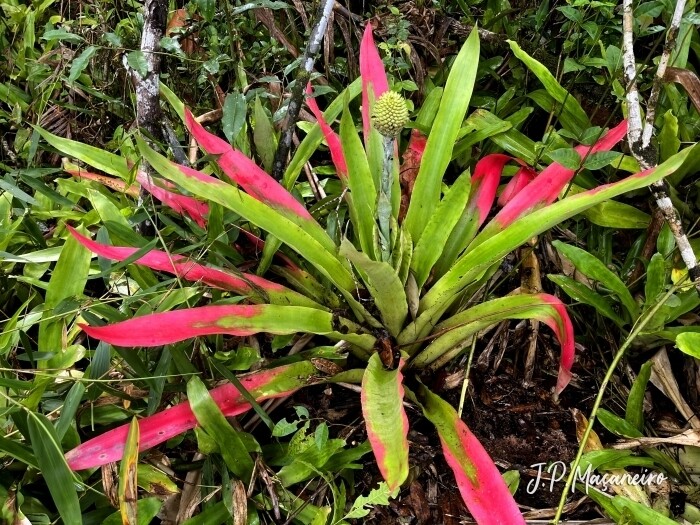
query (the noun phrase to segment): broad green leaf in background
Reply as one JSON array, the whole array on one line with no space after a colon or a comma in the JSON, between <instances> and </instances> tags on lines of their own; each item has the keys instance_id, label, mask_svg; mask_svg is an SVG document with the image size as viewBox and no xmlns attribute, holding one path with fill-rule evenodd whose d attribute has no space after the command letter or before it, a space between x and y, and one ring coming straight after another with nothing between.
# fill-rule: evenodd
<instances>
[{"instance_id":1,"label":"broad green leaf in background","mask_svg":"<svg viewBox=\"0 0 700 525\"><path fill-rule=\"evenodd\" d=\"M611 200L593 206L581 214L591 222L599 226L618 229L646 229L651 221L650 215L639 209L633 206Z\"/></svg>"},{"instance_id":2,"label":"broad green leaf in background","mask_svg":"<svg viewBox=\"0 0 700 525\"><path fill-rule=\"evenodd\" d=\"M653 307L658 303L658 298L665 290L667 275L666 277L665 258L659 253L655 253L652 257L647 267L647 271L645 285L645 308L649 309Z\"/></svg>"},{"instance_id":3,"label":"broad green leaf in background","mask_svg":"<svg viewBox=\"0 0 700 525\"><path fill-rule=\"evenodd\" d=\"M143 51L139 50L130 51L127 55L127 62L129 66L135 70L142 79L144 79L147 77L149 70L148 62L145 55Z\"/></svg>"},{"instance_id":4,"label":"broad green leaf in background","mask_svg":"<svg viewBox=\"0 0 700 525\"><path fill-rule=\"evenodd\" d=\"M579 134L591 126L588 116L574 96L569 93L566 89L562 87L551 72L547 67L530 56L524 51L520 47L515 41L508 40L510 47L513 52L542 83L547 92L559 103L563 105L564 111L568 112L572 118L571 120L575 127L572 131Z\"/></svg>"},{"instance_id":5,"label":"broad green leaf in background","mask_svg":"<svg viewBox=\"0 0 700 525\"><path fill-rule=\"evenodd\" d=\"M70 70L68 78L68 82L71 83L75 82L82 73L87 66L91 58L92 58L98 49L94 46L88 46L77 58L73 60Z\"/></svg>"},{"instance_id":6,"label":"broad green leaf in background","mask_svg":"<svg viewBox=\"0 0 700 525\"><path fill-rule=\"evenodd\" d=\"M575 301L594 307L600 314L612 320L620 328L624 327L627 323L616 313L610 300L596 292L584 284L569 277L562 275L548 275L548 278L558 286L570 297Z\"/></svg>"},{"instance_id":7,"label":"broad green leaf in background","mask_svg":"<svg viewBox=\"0 0 700 525\"><path fill-rule=\"evenodd\" d=\"M228 422L221 411L212 398L202 381L196 376L190 379L187 384L188 400L198 422L207 434L213 438L220 444L219 449L221 454L230 470L241 480L247 483L252 475L254 465L251 457L239 434Z\"/></svg>"},{"instance_id":8,"label":"broad green leaf in background","mask_svg":"<svg viewBox=\"0 0 700 525\"><path fill-rule=\"evenodd\" d=\"M589 278L598 282L615 293L627 310L633 321L639 316L639 307L629 291L628 287L623 283L621 279L610 270L596 257L584 250L575 246L565 244L560 241L553 241L554 247L573 263L577 270Z\"/></svg>"},{"instance_id":9,"label":"broad green leaf in background","mask_svg":"<svg viewBox=\"0 0 700 525\"><path fill-rule=\"evenodd\" d=\"M54 503L64 523L78 525L83 523L76 485L76 481L66 462L60 445L60 441L51 423L44 415L36 413L29 413L27 421L32 447L41 472L45 480Z\"/></svg>"},{"instance_id":10,"label":"broad green leaf in background","mask_svg":"<svg viewBox=\"0 0 700 525\"><path fill-rule=\"evenodd\" d=\"M254 107L254 117L255 121L254 134L254 141L257 153L261 160L266 171L271 172L275 153L277 145L275 130L269 117L261 104L259 97L256 97ZM232 128L231 133L234 138L235 136ZM229 139L230 143L233 140Z\"/></svg>"},{"instance_id":11,"label":"broad green leaf in background","mask_svg":"<svg viewBox=\"0 0 700 525\"><path fill-rule=\"evenodd\" d=\"M125 180L129 178L130 169L125 158L102 149L75 141L54 135L38 127L33 128L52 146L62 153L84 162L108 174L113 175Z\"/></svg>"},{"instance_id":12,"label":"broad green leaf in background","mask_svg":"<svg viewBox=\"0 0 700 525\"><path fill-rule=\"evenodd\" d=\"M676 345L681 351L690 356L700 359L700 333L694 332L685 332L678 335L676 339Z\"/></svg>"},{"instance_id":13,"label":"broad green leaf in background","mask_svg":"<svg viewBox=\"0 0 700 525\"><path fill-rule=\"evenodd\" d=\"M64 245L60 256L55 266L50 279L45 298L43 319L39 327L38 348L39 352L53 352L57 355L48 362L48 367L65 366L70 366L70 364L62 363L63 342L62 337L65 320L62 316L56 318L54 308L63 300L80 296L86 283L91 259L91 254L74 239L69 237Z\"/></svg>"},{"instance_id":14,"label":"broad green leaf in background","mask_svg":"<svg viewBox=\"0 0 700 525\"><path fill-rule=\"evenodd\" d=\"M233 144L236 138L245 125L247 108L245 98L240 92L235 91L227 95L223 106L222 123L222 129L229 143ZM256 98L256 109L258 104L258 98Z\"/></svg>"}]
</instances>

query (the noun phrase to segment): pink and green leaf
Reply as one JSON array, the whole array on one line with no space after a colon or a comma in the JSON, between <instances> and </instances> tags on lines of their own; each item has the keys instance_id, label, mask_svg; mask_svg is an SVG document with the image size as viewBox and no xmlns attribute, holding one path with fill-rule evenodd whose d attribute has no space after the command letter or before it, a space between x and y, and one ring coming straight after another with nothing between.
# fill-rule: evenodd
<instances>
[{"instance_id":1,"label":"pink and green leaf","mask_svg":"<svg viewBox=\"0 0 700 525\"><path fill-rule=\"evenodd\" d=\"M180 214L186 215L196 222L200 227L204 228L206 224L206 216L209 211L208 205L191 197L175 193L152 182L144 172L140 171L136 174L136 179L143 188L150 193L164 204ZM139 187L136 185L127 186L123 180L109 177L77 169L65 169L66 172L77 178L82 178L96 181L114 190L126 193L133 197L137 197L139 193Z\"/></svg>"},{"instance_id":2,"label":"pink and green leaf","mask_svg":"<svg viewBox=\"0 0 700 525\"><path fill-rule=\"evenodd\" d=\"M341 290L354 290L355 284L349 269L338 259L335 245L318 223L301 218L295 215L280 213L277 209L270 207L230 185L213 177L184 166L179 166L172 163L151 149L144 141L137 137L137 144L142 155L163 177L177 184L193 194L217 203L237 213L255 225L271 234L287 244L313 265Z\"/></svg>"},{"instance_id":3,"label":"pink and green leaf","mask_svg":"<svg viewBox=\"0 0 700 525\"><path fill-rule=\"evenodd\" d=\"M218 165L227 176L246 191L252 197L285 214L295 215L302 219L314 222L314 220L306 209L303 204L298 201L280 184L241 152L233 148L224 140L206 131L196 120L187 108L185 114L186 125L192 135L198 143L208 154L216 157Z\"/></svg>"},{"instance_id":4,"label":"pink and green leaf","mask_svg":"<svg viewBox=\"0 0 700 525\"><path fill-rule=\"evenodd\" d=\"M319 373L310 362L303 361L276 368L255 372L240 377L240 382L257 402L272 398L286 397L300 388L313 383L313 377ZM186 401L169 409L139 420L139 451L143 452L164 442L197 426L197 421L188 402ZM65 456L71 470L79 470L98 467L122 458L130 424L125 424L90 440L69 451ZM237 388L231 384L226 384L210 391L211 396L226 417L231 417L242 414L251 408Z\"/></svg>"},{"instance_id":5,"label":"pink and green leaf","mask_svg":"<svg viewBox=\"0 0 700 525\"><path fill-rule=\"evenodd\" d=\"M538 206L554 202L575 174L576 170L568 169L557 163L552 163L510 200L496 216L488 227L490 229L502 229ZM593 153L610 150L626 135L627 121L625 120L612 129L593 146L580 145L574 149L582 159Z\"/></svg>"},{"instance_id":6,"label":"pink and green leaf","mask_svg":"<svg viewBox=\"0 0 700 525\"><path fill-rule=\"evenodd\" d=\"M503 154L491 154L484 157L477 162L471 182L471 188L468 202L455 226L453 227L435 271L436 275L443 275L459 255L468 245L477 233L478 229L485 221L493 205L503 170L506 164L511 160L522 163L518 160Z\"/></svg>"},{"instance_id":7,"label":"pink and green leaf","mask_svg":"<svg viewBox=\"0 0 700 525\"><path fill-rule=\"evenodd\" d=\"M243 273L239 276L223 270L202 265L183 256L156 250L152 250L133 262L155 270L173 274L180 278L195 282L200 281L210 286L247 296L254 303L268 302L279 305L290 305L323 308L315 302L283 286L253 274ZM140 249L131 247L113 246L98 243L82 235L71 227L67 226L72 235L84 246L94 253L102 257L117 261L123 261L133 256Z\"/></svg>"},{"instance_id":8,"label":"pink and green leaf","mask_svg":"<svg viewBox=\"0 0 700 525\"><path fill-rule=\"evenodd\" d=\"M150 193L164 204L178 213L189 216L196 224L202 228L206 226L207 221L206 216L209 212L209 207L207 203L199 201L191 197L175 193L157 185L142 170L137 173L136 179L144 189Z\"/></svg>"},{"instance_id":9,"label":"pink and green leaf","mask_svg":"<svg viewBox=\"0 0 700 525\"><path fill-rule=\"evenodd\" d=\"M333 314L317 309L298 306L283 306L264 304L257 305L212 305L151 314L104 326L91 326L80 324L81 328L90 336L116 346L127 347L154 347L174 343L195 337L219 334L246 336L263 332L278 335L286 335L300 332L324 335L336 340L344 339L363 348L371 348L375 338L366 334L347 333L344 335L334 329L334 321Z\"/></svg>"},{"instance_id":10,"label":"pink and green leaf","mask_svg":"<svg viewBox=\"0 0 700 525\"><path fill-rule=\"evenodd\" d=\"M469 511L479 525L525 525L525 521L504 480L488 453L451 406L424 386L420 385L418 395L424 414L436 427L446 460L453 472L461 495Z\"/></svg>"},{"instance_id":11,"label":"pink and green leaf","mask_svg":"<svg viewBox=\"0 0 700 525\"><path fill-rule=\"evenodd\" d=\"M312 113L316 119L330 150L331 158L335 166L339 178L344 182L347 178L348 174L348 170L343 151L342 145L339 137L331 128L325 119L315 99L311 96L313 92L310 82L307 88L307 95L306 102Z\"/></svg>"},{"instance_id":12,"label":"pink and green leaf","mask_svg":"<svg viewBox=\"0 0 700 525\"><path fill-rule=\"evenodd\" d=\"M362 411L367 430L367 434L380 471L391 492L402 485L408 475L408 420L403 405L404 393L403 376L400 370L404 362L396 370L390 371L385 369L378 353L374 353L369 361L363 377L361 397Z\"/></svg>"},{"instance_id":13,"label":"pink and green leaf","mask_svg":"<svg viewBox=\"0 0 700 525\"><path fill-rule=\"evenodd\" d=\"M507 227L467 251L431 289L421 300L419 313L439 311L454 300L461 290L477 281L489 267L513 250L537 235L601 202L611 199L626 192L640 189L673 173L684 163L693 148L686 148L655 168L628 177L620 181L595 188L566 198L520 217Z\"/></svg>"},{"instance_id":14,"label":"pink and green leaf","mask_svg":"<svg viewBox=\"0 0 700 525\"><path fill-rule=\"evenodd\" d=\"M573 326L563 303L557 298L548 294L529 294L508 296L487 301L463 311L438 324L434 330L434 334L442 334L437 337L411 361L411 366L421 368L436 363L442 363L453 358L464 348L460 344L474 334L488 327L507 319L536 319L544 323L554 331L561 348L560 366L556 390L557 395L562 391L571 379L571 368L574 362L575 346Z\"/></svg>"}]
</instances>

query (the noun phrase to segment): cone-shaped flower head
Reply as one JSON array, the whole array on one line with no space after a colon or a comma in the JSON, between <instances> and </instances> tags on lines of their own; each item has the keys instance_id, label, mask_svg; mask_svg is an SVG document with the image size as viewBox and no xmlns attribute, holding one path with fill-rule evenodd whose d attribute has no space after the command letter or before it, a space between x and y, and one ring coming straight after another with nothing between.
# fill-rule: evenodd
<instances>
[{"instance_id":1,"label":"cone-shaped flower head","mask_svg":"<svg viewBox=\"0 0 700 525\"><path fill-rule=\"evenodd\" d=\"M389 137L396 137L404 127L408 120L408 110L404 98L398 93L391 91L387 91L375 102L373 110L372 121L375 128L383 135Z\"/></svg>"}]
</instances>

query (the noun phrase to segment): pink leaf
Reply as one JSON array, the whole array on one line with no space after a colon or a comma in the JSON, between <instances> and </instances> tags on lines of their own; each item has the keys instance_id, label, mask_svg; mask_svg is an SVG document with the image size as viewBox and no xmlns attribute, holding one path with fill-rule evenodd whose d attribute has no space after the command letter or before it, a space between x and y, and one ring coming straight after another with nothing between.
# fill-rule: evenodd
<instances>
[{"instance_id":1,"label":"pink leaf","mask_svg":"<svg viewBox=\"0 0 700 525\"><path fill-rule=\"evenodd\" d=\"M204 228L207 221L205 217L209 212L209 208L207 203L196 200L195 198L175 193L169 190L155 184L142 170L137 173L136 179L141 185L145 189L164 204L179 213L188 215L193 220L201 227ZM163 181L172 188L172 184Z\"/></svg>"},{"instance_id":2,"label":"pink leaf","mask_svg":"<svg viewBox=\"0 0 700 525\"><path fill-rule=\"evenodd\" d=\"M217 161L223 172L250 195L256 199L280 210L284 210L304 219L313 221L311 216L303 205L298 201L278 182L259 167L242 153L234 149L224 140L206 131L203 126L196 121L190 111L185 108L185 121L190 132L202 148L210 155L218 156Z\"/></svg>"},{"instance_id":3,"label":"pink leaf","mask_svg":"<svg viewBox=\"0 0 700 525\"><path fill-rule=\"evenodd\" d=\"M245 336L257 333L261 330L240 322L241 319L256 317L262 313L264 305L222 305L218 306L206 306L151 314L104 326L79 325L89 336L116 346L129 347L150 347L166 345L194 337L217 334L225 334L239 336Z\"/></svg>"},{"instance_id":4,"label":"pink leaf","mask_svg":"<svg viewBox=\"0 0 700 525\"><path fill-rule=\"evenodd\" d=\"M479 525L525 525L525 522L502 476L484 448L450 405L421 385L419 392L424 413L429 420L436 426L446 460L453 472L461 495L471 514Z\"/></svg>"},{"instance_id":5,"label":"pink leaf","mask_svg":"<svg viewBox=\"0 0 700 525\"><path fill-rule=\"evenodd\" d=\"M575 350L575 344L573 326L567 312L565 305L555 296L548 294L537 294L537 297L544 303L554 308L555 314L536 316L542 322L543 322L553 330L561 346L561 350L560 365L555 393L558 396L568 384L572 376L571 371L574 362Z\"/></svg>"},{"instance_id":6,"label":"pink leaf","mask_svg":"<svg viewBox=\"0 0 700 525\"><path fill-rule=\"evenodd\" d=\"M575 174L575 170L568 169L557 163L553 163L544 170L509 202L494 218L494 222L499 228L504 228L529 211L542 204L553 202ZM592 147L584 145L577 146L575 149L582 158L589 154L601 151L607 151L611 149L626 135L628 121L624 120L612 129Z\"/></svg>"},{"instance_id":7,"label":"pink leaf","mask_svg":"<svg viewBox=\"0 0 700 525\"><path fill-rule=\"evenodd\" d=\"M180 255L170 254L157 250L151 250L135 261L136 264L143 265L155 270L167 272L191 281L200 281L213 287L232 291L244 295L256 295L255 287L274 292L289 291L283 286L260 277L253 274L245 273L240 277L225 271L201 265ZM122 261L130 257L137 252L139 248L111 246L98 243L82 235L72 227L67 226L72 235L82 244L91 251L99 256L118 261Z\"/></svg>"},{"instance_id":8,"label":"pink leaf","mask_svg":"<svg viewBox=\"0 0 700 525\"><path fill-rule=\"evenodd\" d=\"M306 384L317 370L307 362L299 362L293 364L240 376L241 383L258 402L267 399L288 396ZM169 409L139 420L140 439L139 444L139 451L145 451L195 427L197 422L188 402L183 402ZM69 466L73 471L96 467L122 459L129 426L125 424L92 439L69 451L65 456ZM212 397L227 418L244 413L251 408L236 387L230 384L226 384L210 391Z\"/></svg>"},{"instance_id":9,"label":"pink leaf","mask_svg":"<svg viewBox=\"0 0 700 525\"><path fill-rule=\"evenodd\" d=\"M363 129L365 140L369 137L371 113L371 108L374 102L378 98L389 89L385 68L373 39L372 28L371 23L367 23L360 47L360 72L362 80L362 107Z\"/></svg>"},{"instance_id":10,"label":"pink leaf","mask_svg":"<svg viewBox=\"0 0 700 525\"><path fill-rule=\"evenodd\" d=\"M313 92L310 82L307 86L307 95L306 102L318 123L330 150L332 160L336 168L337 173L340 179L344 181L347 177L347 166L339 136L333 131L326 121L315 99L311 96Z\"/></svg>"},{"instance_id":11,"label":"pink leaf","mask_svg":"<svg viewBox=\"0 0 700 525\"><path fill-rule=\"evenodd\" d=\"M486 219L493 205L500 180L506 163L512 160L518 160L503 154L489 154L478 161L475 167L472 179L472 187L471 194L469 199L471 208L476 210L478 214L478 225L481 226Z\"/></svg>"},{"instance_id":12,"label":"pink leaf","mask_svg":"<svg viewBox=\"0 0 700 525\"><path fill-rule=\"evenodd\" d=\"M498 201L498 205L502 207L506 205L509 202L533 180L538 175L531 167L521 167L519 171L513 176L499 197Z\"/></svg>"}]
</instances>

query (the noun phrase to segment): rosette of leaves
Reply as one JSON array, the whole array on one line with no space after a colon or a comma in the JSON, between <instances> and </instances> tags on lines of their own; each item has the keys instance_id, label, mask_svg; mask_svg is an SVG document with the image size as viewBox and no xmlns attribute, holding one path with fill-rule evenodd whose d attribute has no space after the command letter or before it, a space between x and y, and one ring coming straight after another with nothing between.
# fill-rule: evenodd
<instances>
[{"instance_id":1,"label":"rosette of leaves","mask_svg":"<svg viewBox=\"0 0 700 525\"><path fill-rule=\"evenodd\" d=\"M363 139L356 130L346 102L337 135L312 98L307 100L328 145L347 203L351 226L337 244L299 200L237 149L204 129L184 107L181 115L190 133L228 181L172 162L138 139L138 149L170 190L180 187L195 197L233 211L258 231L266 232L268 245L280 244L295 254L298 264L285 257L285 285L251 273L235 273L155 250L139 254L137 248L101 244L71 229L71 233L87 250L118 262L126 260L247 297L247 304L214 304L147 315L104 326L80 324L91 337L119 347L155 347L215 334L235 335L308 333L344 343L366 367L360 371L362 408L369 440L381 473L391 491L397 491L407 478L409 469L408 421L403 404L406 398L417 404L436 428L446 457L470 512L480 524L525 523L496 466L452 406L417 381L419 371L438 368L462 352L471 335L506 319L539 319L551 328L561 344L561 359L555 393L560 393L570 380L574 354L573 329L563 303L549 294L511 295L473 305L468 300L498 266L503 257L537 235L596 204L665 177L681 165L688 151L684 150L659 167L595 189L556 201L576 171L554 163L537 175L521 161L502 154L488 155L477 162L473 174L466 170L443 193L443 178L467 110L476 75L479 53L478 32L472 32L453 63L429 135L414 134L407 150L420 164L404 218L400 218L398 138L379 134L370 118L375 101L390 89L369 25L361 45ZM349 379L354 371L323 377L312 363L300 357L294 362L241 376L240 383L255 401L285 396L311 383ZM188 402L139 420L139 450L145 450L198 425ZM76 470L99 466L122 458L129 426L122 426L81 444L65 455L70 467ZM225 417L241 414L251 406L238 385L227 384L210 392ZM512 161L524 166L525 172L508 189L501 210L487 223L504 165ZM624 121L591 146L577 146L579 156L611 149L626 133ZM124 166L112 173L127 179L129 170L116 156L100 151L101 166ZM42 133L58 150L77 151L73 144ZM382 178L390 176L388 193L382 198ZM90 164L94 154L80 152L78 158ZM387 231L382 232L381 217L388 219Z\"/></svg>"}]
</instances>

